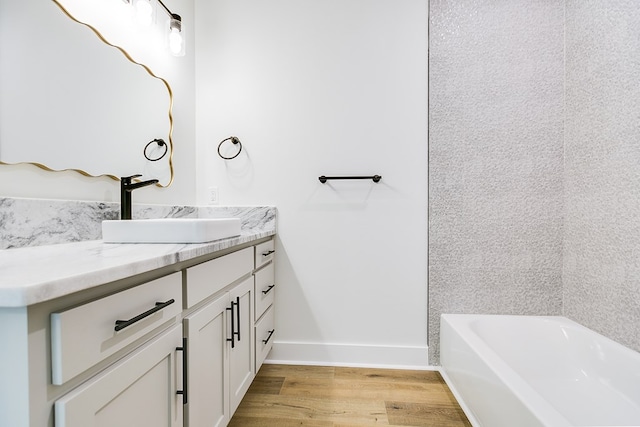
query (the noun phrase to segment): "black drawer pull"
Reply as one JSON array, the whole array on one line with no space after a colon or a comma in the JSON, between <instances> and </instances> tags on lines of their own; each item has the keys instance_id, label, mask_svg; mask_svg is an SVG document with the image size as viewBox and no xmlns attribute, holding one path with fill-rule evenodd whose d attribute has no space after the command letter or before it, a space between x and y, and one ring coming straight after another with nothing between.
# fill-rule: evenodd
<instances>
[{"instance_id":1,"label":"black drawer pull","mask_svg":"<svg viewBox=\"0 0 640 427\"><path fill-rule=\"evenodd\" d=\"M270 285L267 289L262 291L262 293L266 295L267 294L276 286L272 284L273 285Z\"/></svg>"},{"instance_id":2,"label":"black drawer pull","mask_svg":"<svg viewBox=\"0 0 640 427\"><path fill-rule=\"evenodd\" d=\"M271 329L273 330L268 331L269 333L268 337L264 340L261 341L265 344L267 344L268 343L275 331L275 329Z\"/></svg>"},{"instance_id":3,"label":"black drawer pull","mask_svg":"<svg viewBox=\"0 0 640 427\"><path fill-rule=\"evenodd\" d=\"M155 307L147 311L128 320L115 320L115 331L119 331L147 317L161 310L174 303L175 301L173 298L165 302L157 302Z\"/></svg>"},{"instance_id":4,"label":"black drawer pull","mask_svg":"<svg viewBox=\"0 0 640 427\"><path fill-rule=\"evenodd\" d=\"M276 252L274 251L276 250L270 250L266 252L263 252L262 255L264 257L266 257Z\"/></svg>"}]
</instances>

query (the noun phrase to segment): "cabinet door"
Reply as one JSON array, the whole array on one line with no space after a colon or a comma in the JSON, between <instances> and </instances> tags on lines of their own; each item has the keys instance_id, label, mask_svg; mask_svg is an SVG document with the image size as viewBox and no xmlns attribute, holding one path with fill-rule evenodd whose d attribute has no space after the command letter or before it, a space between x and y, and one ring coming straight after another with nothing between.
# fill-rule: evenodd
<instances>
[{"instance_id":1,"label":"cabinet door","mask_svg":"<svg viewBox=\"0 0 640 427\"><path fill-rule=\"evenodd\" d=\"M252 276L232 289L229 294L232 303L234 303L233 324L235 334L233 345L229 342L230 386L230 413L233 414L244 396L254 378L255 349L254 351L254 300L253 296L254 284Z\"/></svg>"},{"instance_id":2,"label":"cabinet door","mask_svg":"<svg viewBox=\"0 0 640 427\"><path fill-rule=\"evenodd\" d=\"M188 342L188 402L185 407L186 415L185 419L188 427L223 427L230 421L229 408L229 389L227 339L230 335L227 325L227 308L230 307L228 293L213 301L184 319L185 332Z\"/></svg>"},{"instance_id":3,"label":"cabinet door","mask_svg":"<svg viewBox=\"0 0 640 427\"><path fill-rule=\"evenodd\" d=\"M182 352L177 352L177 348L182 346L182 330L178 324L171 329L125 358L112 367L72 391L55 402L55 427L181 427L183 423L182 396L177 395L177 391L182 389Z\"/></svg>"}]
</instances>

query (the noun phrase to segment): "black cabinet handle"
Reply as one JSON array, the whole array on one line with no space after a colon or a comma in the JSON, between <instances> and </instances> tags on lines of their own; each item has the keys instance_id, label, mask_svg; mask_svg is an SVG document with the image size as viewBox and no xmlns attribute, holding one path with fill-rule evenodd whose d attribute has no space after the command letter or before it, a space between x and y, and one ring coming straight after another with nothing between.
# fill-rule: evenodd
<instances>
[{"instance_id":1,"label":"black cabinet handle","mask_svg":"<svg viewBox=\"0 0 640 427\"><path fill-rule=\"evenodd\" d=\"M266 257L276 252L274 251L276 250L270 250L266 252L263 252L262 255L264 257Z\"/></svg>"},{"instance_id":2,"label":"black cabinet handle","mask_svg":"<svg viewBox=\"0 0 640 427\"><path fill-rule=\"evenodd\" d=\"M176 347L176 351L183 351L183 390L179 390L175 393L183 396L183 405L188 403L187 389L188 390L187 383L188 385L188 370L187 366L188 362L187 353L187 338L183 338L183 343L182 347Z\"/></svg>"},{"instance_id":3,"label":"black cabinet handle","mask_svg":"<svg viewBox=\"0 0 640 427\"><path fill-rule=\"evenodd\" d=\"M275 331L275 329L271 329L273 330L268 331L269 333L268 337L264 340L261 341L265 344L267 344L268 343Z\"/></svg>"},{"instance_id":4,"label":"black cabinet handle","mask_svg":"<svg viewBox=\"0 0 640 427\"><path fill-rule=\"evenodd\" d=\"M237 337L238 342L242 341L241 340L240 333L240 327L241 329L240 322L240 317L241 319L240 310L240 298L239 295L236 299L236 305L237 325L237 332L234 333Z\"/></svg>"},{"instance_id":5,"label":"black cabinet handle","mask_svg":"<svg viewBox=\"0 0 640 427\"><path fill-rule=\"evenodd\" d=\"M231 321L231 338L227 338L226 340L227 342L231 342L231 347L235 349L235 324L234 311L234 307L236 303L232 301L231 303L231 307L226 308L226 310L231 311L231 317L230 315Z\"/></svg>"},{"instance_id":6,"label":"black cabinet handle","mask_svg":"<svg viewBox=\"0 0 640 427\"><path fill-rule=\"evenodd\" d=\"M262 293L266 295L267 294L276 286L273 284L271 285L267 288L268 289L262 291Z\"/></svg>"},{"instance_id":7,"label":"black cabinet handle","mask_svg":"<svg viewBox=\"0 0 640 427\"><path fill-rule=\"evenodd\" d=\"M115 331L119 331L147 317L161 310L174 303L175 301L173 298L165 302L157 302L155 307L147 311L128 320L115 320Z\"/></svg>"}]
</instances>

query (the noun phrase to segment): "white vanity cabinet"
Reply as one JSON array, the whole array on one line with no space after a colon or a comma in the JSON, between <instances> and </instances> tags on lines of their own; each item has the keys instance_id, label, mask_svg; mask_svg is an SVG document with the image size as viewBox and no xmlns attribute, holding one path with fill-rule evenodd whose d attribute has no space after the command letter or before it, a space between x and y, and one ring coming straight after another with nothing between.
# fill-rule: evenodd
<instances>
[{"instance_id":1,"label":"white vanity cabinet","mask_svg":"<svg viewBox=\"0 0 640 427\"><path fill-rule=\"evenodd\" d=\"M255 244L248 243L183 259L129 276L122 275L110 282L92 286L25 306L0 308L0 338L7 345L0 355L0 427L225 427L250 386L269 348L261 343L273 324L273 238L263 238Z\"/></svg>"}]
</instances>

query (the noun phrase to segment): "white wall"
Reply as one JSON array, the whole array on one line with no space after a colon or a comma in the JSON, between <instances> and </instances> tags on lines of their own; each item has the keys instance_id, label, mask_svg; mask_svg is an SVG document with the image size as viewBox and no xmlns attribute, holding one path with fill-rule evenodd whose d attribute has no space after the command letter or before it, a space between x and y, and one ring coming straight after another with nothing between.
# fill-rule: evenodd
<instances>
[{"instance_id":1,"label":"white wall","mask_svg":"<svg viewBox=\"0 0 640 427\"><path fill-rule=\"evenodd\" d=\"M278 207L277 310L276 326L278 335L271 359L290 361L415 366L427 364L427 36L428 19L427 0L221 0L196 0L196 84L199 202L207 203L209 186L218 187L221 204L272 204ZM231 135L237 135L245 146L239 158L225 162L215 153L219 141ZM378 185L368 181L344 181L321 185L316 177L323 175L382 174L383 180Z\"/></svg>"},{"instance_id":2,"label":"white wall","mask_svg":"<svg viewBox=\"0 0 640 427\"><path fill-rule=\"evenodd\" d=\"M149 187L135 193L134 202L169 204L195 203L195 172L193 166L195 162L195 110L194 96L195 90L193 45L189 46L185 57L175 58L167 54L157 54L157 49L148 49L145 55L138 56L140 49L134 49L135 42L126 46L136 58L147 64L159 75L167 79L172 87L174 95L174 160L175 180L173 185L166 189ZM0 196L109 201L119 201L119 183L108 178L96 178L86 177L74 172L48 172L31 165L0 165ZM168 1L167 5L183 17L188 40L193 43L193 0L185 1ZM45 25L31 26L25 21L24 28L31 32L30 37L50 37L50 29ZM33 141L34 152L43 149L36 144L54 145L66 135L52 134L48 141ZM51 1L41 5L39 1L30 0L34 2L33 8L44 7L49 8L51 14L62 15L61 11ZM75 98L71 95L67 98L59 100L61 110L65 110L65 103L73 103ZM10 41L20 46L20 37L13 36ZM83 61L91 61L91 58L79 58ZM97 81L107 76L95 76ZM6 0L2 0L3 5L11 4ZM136 96L135 90L131 90L131 96ZM79 25L69 20L69 25ZM107 32L110 37L118 34ZM33 123L34 127L40 123Z\"/></svg>"}]
</instances>

